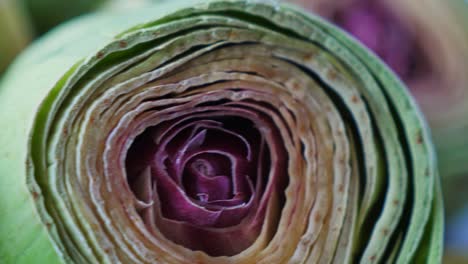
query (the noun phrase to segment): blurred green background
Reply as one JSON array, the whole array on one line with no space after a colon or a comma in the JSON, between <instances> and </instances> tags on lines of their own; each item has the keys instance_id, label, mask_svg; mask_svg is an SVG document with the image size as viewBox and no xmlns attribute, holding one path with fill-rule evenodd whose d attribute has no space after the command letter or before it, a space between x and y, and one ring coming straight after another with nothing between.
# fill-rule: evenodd
<instances>
[{"instance_id":1,"label":"blurred green background","mask_svg":"<svg viewBox=\"0 0 468 264\"><path fill-rule=\"evenodd\" d=\"M393 69L407 85L419 104L431 127L437 149L444 193L446 212L446 251L444 263L468 263L468 6L467 1L459 0L289 0L308 10L315 12L348 31L371 49ZM35 40L58 25L78 16L93 12L121 12L130 8L142 8L149 4L156 4L162 0L0 0L0 77L18 54ZM268 2L281 2L270 0L262 0Z\"/></svg>"},{"instance_id":2,"label":"blurred green background","mask_svg":"<svg viewBox=\"0 0 468 264\"><path fill-rule=\"evenodd\" d=\"M165 0L0 0L0 75L14 59L16 55L35 39L46 33L58 25L78 16L93 12L105 12L120 11L132 8L141 8L146 5L164 1Z\"/></svg>"}]
</instances>

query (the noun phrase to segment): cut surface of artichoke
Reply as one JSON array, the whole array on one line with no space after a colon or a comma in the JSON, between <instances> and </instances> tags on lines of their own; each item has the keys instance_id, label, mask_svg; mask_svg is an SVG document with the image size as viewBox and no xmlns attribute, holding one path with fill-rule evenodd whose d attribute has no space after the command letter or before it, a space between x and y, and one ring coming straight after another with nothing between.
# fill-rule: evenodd
<instances>
[{"instance_id":1,"label":"cut surface of artichoke","mask_svg":"<svg viewBox=\"0 0 468 264\"><path fill-rule=\"evenodd\" d=\"M0 175L0 214L0 259L2 263L361 263L397 262L439 263L441 258L443 221L440 189L435 157L428 129L417 107L401 83L377 58L337 28L319 18L287 5L273 5L260 1L217 1L175 1L123 13L94 14L64 25L37 42L21 56L0 84Z\"/></svg>"}]
</instances>

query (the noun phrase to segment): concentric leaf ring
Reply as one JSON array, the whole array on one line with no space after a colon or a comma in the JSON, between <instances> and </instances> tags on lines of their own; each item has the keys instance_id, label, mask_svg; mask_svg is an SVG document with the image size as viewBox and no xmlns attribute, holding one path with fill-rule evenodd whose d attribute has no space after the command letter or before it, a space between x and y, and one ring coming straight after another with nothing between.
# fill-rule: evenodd
<instances>
[{"instance_id":1,"label":"concentric leaf ring","mask_svg":"<svg viewBox=\"0 0 468 264\"><path fill-rule=\"evenodd\" d=\"M0 252L7 263L24 263L36 257L45 262L107 263L374 263L386 260L402 263L414 261L436 262L440 259L442 223L439 185L434 155L427 128L413 101L402 85L380 61L344 33L317 17L306 15L290 6L276 6L250 1L211 1L186 7L173 3L125 16L127 24L148 21L125 31L109 42L106 34L89 35L90 25L102 25L105 30L120 31L129 25L117 25L116 15L104 15L85 18L60 29L23 56L4 83L0 95L1 113L12 113L1 124L19 118L14 129L3 131L2 139L15 138L1 153L11 155L0 163L2 174L11 173L2 182L18 195L8 203L1 202L1 211L7 213L0 230L16 227L19 215L26 215L31 222L14 241L15 252L1 242ZM50 69L34 69L21 78L22 67L41 60ZM11 100L23 94L30 87L32 99L18 105ZM73 43L69 33L72 29L86 44ZM107 43L94 54L78 61L103 43ZM26 180L29 192L25 191L19 180ZM27 166L17 161L27 156ZM48 251L37 256L43 246ZM11 205L21 209L8 211ZM60 39L67 42L54 46Z\"/></svg>"}]
</instances>

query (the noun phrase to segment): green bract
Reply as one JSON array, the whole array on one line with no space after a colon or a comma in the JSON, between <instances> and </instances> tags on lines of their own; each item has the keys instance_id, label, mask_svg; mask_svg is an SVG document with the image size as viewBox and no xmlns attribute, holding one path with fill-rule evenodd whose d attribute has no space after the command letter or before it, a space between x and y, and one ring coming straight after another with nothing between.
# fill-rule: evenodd
<instances>
[{"instance_id":1,"label":"green bract","mask_svg":"<svg viewBox=\"0 0 468 264\"><path fill-rule=\"evenodd\" d=\"M0 263L211 263L376 263L384 260L399 263L439 263L441 258L443 220L440 188L435 157L428 130L420 113L402 84L378 59L344 33L321 19L289 7L253 1L172 1L143 10L120 13L103 13L81 18L58 28L27 50L7 73L0 87L0 194Z\"/></svg>"}]
</instances>

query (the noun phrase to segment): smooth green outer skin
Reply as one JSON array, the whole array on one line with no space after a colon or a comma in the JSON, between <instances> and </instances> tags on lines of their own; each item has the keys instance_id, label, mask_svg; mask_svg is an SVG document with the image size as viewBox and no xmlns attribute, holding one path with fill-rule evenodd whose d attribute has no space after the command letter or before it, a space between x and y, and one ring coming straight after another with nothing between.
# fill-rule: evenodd
<instances>
[{"instance_id":1,"label":"smooth green outer skin","mask_svg":"<svg viewBox=\"0 0 468 264\"><path fill-rule=\"evenodd\" d=\"M0 165L0 257L0 263L67 263L66 257L60 254L38 212L32 195L29 188L35 184L26 182L32 169L28 159L30 133L38 110L45 97L54 86L61 85L60 81L70 75L84 58L95 53L106 44L118 41L114 36L137 24L154 20L197 1L185 0L181 2L173 1L163 5L123 14L95 14L67 24L57 29L46 37L38 41L19 58L10 69L0 84ZM395 88L387 91L400 112L400 117L408 122L415 121L414 127L405 128L406 135L421 130L428 157L418 157L413 163L418 164L419 159L428 160L435 170L435 156L431 147L428 130L417 108L400 81L395 78L385 66L364 48L337 29L329 25L314 17L310 17L311 21L323 27L324 31L334 36L355 53L371 70L378 80ZM422 243L418 248L417 256L428 259L430 263L439 263L441 258L443 221L441 195L438 177L433 188L435 195L433 201L421 201L416 195L413 209L429 208L433 205L433 210L423 210L411 219L408 239L403 240L403 253L397 258L397 263L407 263L415 254L415 245ZM424 192L425 184L414 183L417 193ZM427 219L430 213L428 229L422 232L424 224L416 221ZM257 4L253 3L250 10L255 10ZM411 151L418 151L415 146L411 146ZM41 197L35 197L40 203Z\"/></svg>"}]
</instances>

